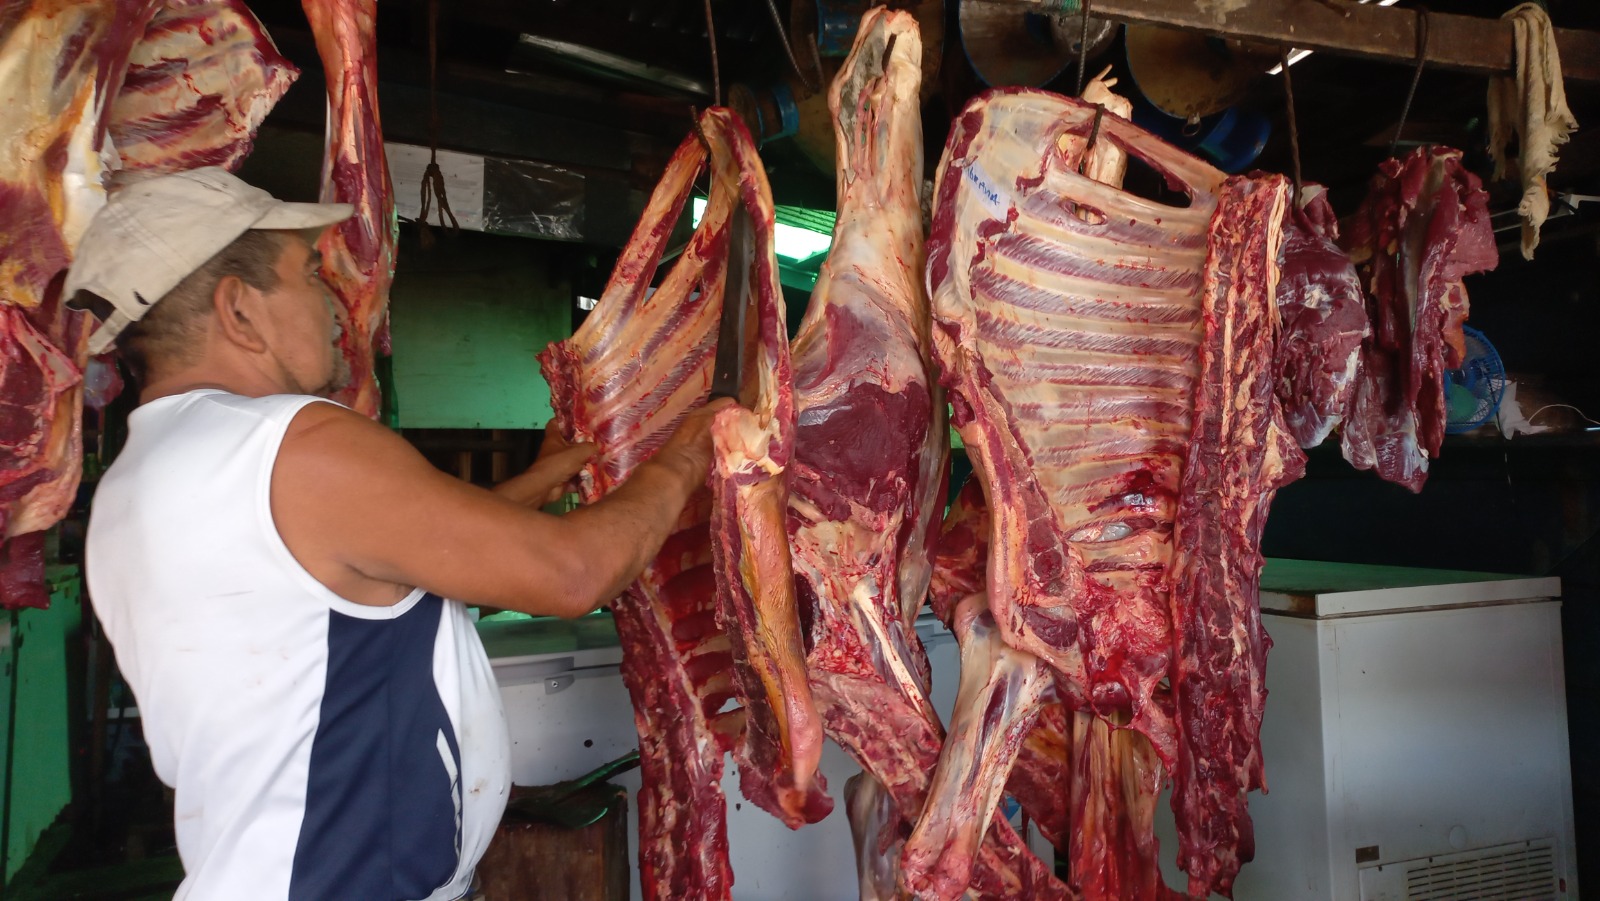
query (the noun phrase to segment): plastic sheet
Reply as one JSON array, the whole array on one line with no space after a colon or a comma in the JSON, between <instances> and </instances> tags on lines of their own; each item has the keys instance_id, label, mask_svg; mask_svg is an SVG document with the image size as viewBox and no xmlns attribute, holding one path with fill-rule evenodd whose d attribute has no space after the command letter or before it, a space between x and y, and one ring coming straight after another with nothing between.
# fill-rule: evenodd
<instances>
[{"instance_id":1,"label":"plastic sheet","mask_svg":"<svg viewBox=\"0 0 1600 901\"><path fill-rule=\"evenodd\" d=\"M492 233L531 236L557 240L580 241L584 239L585 178L583 174L545 163L484 158L483 230Z\"/></svg>"}]
</instances>

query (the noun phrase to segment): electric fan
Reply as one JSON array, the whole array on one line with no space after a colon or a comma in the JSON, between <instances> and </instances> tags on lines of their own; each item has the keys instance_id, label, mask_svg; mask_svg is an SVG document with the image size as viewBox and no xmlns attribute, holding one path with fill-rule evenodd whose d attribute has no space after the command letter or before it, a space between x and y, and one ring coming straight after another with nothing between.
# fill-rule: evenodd
<instances>
[{"instance_id":1,"label":"electric fan","mask_svg":"<svg viewBox=\"0 0 1600 901\"><path fill-rule=\"evenodd\" d=\"M1498 354L1482 333L1470 327L1464 327L1465 351L1462 366L1445 372L1445 389L1447 405L1447 434L1460 434L1472 431L1494 419L1502 400L1506 379L1504 367Z\"/></svg>"}]
</instances>

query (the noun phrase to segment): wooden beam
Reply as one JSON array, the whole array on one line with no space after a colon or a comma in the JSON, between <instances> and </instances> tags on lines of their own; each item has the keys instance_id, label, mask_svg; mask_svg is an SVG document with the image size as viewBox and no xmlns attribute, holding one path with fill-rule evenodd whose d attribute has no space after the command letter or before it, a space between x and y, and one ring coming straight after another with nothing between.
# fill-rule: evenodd
<instances>
[{"instance_id":1,"label":"wooden beam","mask_svg":"<svg viewBox=\"0 0 1600 901\"><path fill-rule=\"evenodd\" d=\"M1153 24L1216 35L1395 62L1414 62L1416 58L1418 14L1414 9L1359 4L1350 0L1089 0L1091 15L1123 22ZM1430 11L1428 18L1428 64L1448 69L1489 74L1510 74L1514 67L1512 26L1508 21ZM1565 78L1600 82L1600 32L1557 28L1555 36ZM979 0L1004 5L1060 9L1062 0Z\"/></svg>"}]
</instances>

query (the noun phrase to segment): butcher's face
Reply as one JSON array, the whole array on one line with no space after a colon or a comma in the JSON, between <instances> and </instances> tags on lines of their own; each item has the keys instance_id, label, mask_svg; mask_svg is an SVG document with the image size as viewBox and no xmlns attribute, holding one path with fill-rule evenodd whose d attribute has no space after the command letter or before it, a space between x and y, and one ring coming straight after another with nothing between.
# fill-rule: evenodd
<instances>
[{"instance_id":1,"label":"butcher's face","mask_svg":"<svg viewBox=\"0 0 1600 901\"><path fill-rule=\"evenodd\" d=\"M306 237L297 233L286 233L284 249L277 262L278 286L268 293L269 306L275 321L276 340L273 348L286 388L295 393L327 396L348 382L349 370L338 344L342 331L337 301L321 277L322 256Z\"/></svg>"}]
</instances>

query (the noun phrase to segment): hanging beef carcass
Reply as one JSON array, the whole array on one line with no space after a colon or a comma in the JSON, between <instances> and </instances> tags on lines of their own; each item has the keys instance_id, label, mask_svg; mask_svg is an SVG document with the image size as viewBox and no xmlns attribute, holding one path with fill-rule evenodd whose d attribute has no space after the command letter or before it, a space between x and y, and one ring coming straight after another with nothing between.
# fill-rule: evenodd
<instances>
[{"instance_id":1,"label":"hanging beef carcass","mask_svg":"<svg viewBox=\"0 0 1600 901\"><path fill-rule=\"evenodd\" d=\"M893 882L898 842L922 809L944 732L928 698L928 664L913 624L930 584L930 543L944 496L948 440L943 399L933 375L929 309L923 279L923 220L919 198L923 164L919 101L921 42L913 16L879 8L865 14L852 51L829 90L838 152L838 214L830 252L792 348L798 425L788 524L797 582L809 634L808 670L827 733L859 762L871 781L850 805L869 819L851 824L886 874L863 873L865 885ZM983 898L1063 897L1064 889L1003 820L996 818L988 845L966 850L977 866L959 887Z\"/></svg>"},{"instance_id":2,"label":"hanging beef carcass","mask_svg":"<svg viewBox=\"0 0 1600 901\"><path fill-rule=\"evenodd\" d=\"M1426 479L1429 461L1440 452L1447 418L1443 370L1461 366L1464 350L1462 325L1468 314L1468 297L1462 279L1467 275L1493 269L1499 260L1481 181L1462 166L1460 151L1439 147L1422 147L1402 158L1384 161L1364 203L1351 220L1344 242L1365 283L1368 315L1374 331L1362 347L1361 370L1340 437L1344 458L1358 469L1373 469L1380 477L1419 492Z\"/></svg>"},{"instance_id":3,"label":"hanging beef carcass","mask_svg":"<svg viewBox=\"0 0 1600 901\"><path fill-rule=\"evenodd\" d=\"M6 0L0 6L0 100L9 111L0 126L0 205L8 214L0 227L0 541L0 602L7 606L44 606L49 600L44 584L43 531L63 517L76 491L82 462L81 418L88 318L63 308L58 279L90 218L104 203L108 171L172 171L195 157L235 164L247 151L255 129L297 73L279 55L242 2L162 4L153 0L113 0L55 3ZM126 160L119 156L118 140L134 148ZM156 103L132 100L135 94L162 98Z\"/></svg>"},{"instance_id":4,"label":"hanging beef carcass","mask_svg":"<svg viewBox=\"0 0 1600 901\"><path fill-rule=\"evenodd\" d=\"M955 893L985 821L977 814L990 810L1003 787L1069 859L1072 883L1085 898L1163 898L1150 820L1156 796L1142 797L1124 777L1136 775L1153 785L1160 779L1160 766L1139 768L1135 763L1155 758L1143 735L1094 728L1094 713L1068 710L1065 700L1077 692L1069 683L1058 689L1045 678L1044 664L1031 654L1004 647L996 630L977 614L987 604L984 592L990 525L979 479L970 480L952 506L939 541L933 594L936 610L954 628L962 645L963 669L952 732L944 747L933 798L910 842L908 871L927 894L945 898ZM1055 141L1061 164L1101 185L1120 185L1127 156L1114 140L1099 141L1099 124L1091 119L1087 132L1064 132ZM1109 90L1116 82L1094 79L1085 92L1085 100L1125 117L1131 104ZM1079 207L1070 214L1091 222L1101 214ZM1120 803L1125 793L1139 800Z\"/></svg>"},{"instance_id":5,"label":"hanging beef carcass","mask_svg":"<svg viewBox=\"0 0 1600 901\"><path fill-rule=\"evenodd\" d=\"M349 373L348 383L333 398L368 416L378 416L381 398L374 368L376 355L388 353L388 306L398 227L379 119L376 28L377 0L302 0L324 68L329 110L320 197L321 202L352 203L356 214L326 231L319 242L325 280L339 300L343 311L340 345Z\"/></svg>"},{"instance_id":6,"label":"hanging beef carcass","mask_svg":"<svg viewBox=\"0 0 1600 901\"><path fill-rule=\"evenodd\" d=\"M744 204L754 231L743 407L722 411L712 427L717 454L711 490L697 493L656 559L612 607L624 653L622 673L633 700L641 747L639 870L645 898L730 898L732 875L727 861L726 804L720 785L724 753L736 750L743 794L793 826L825 816L832 805L815 767L822 737L806 685L790 575L753 585L739 570L739 560L781 549L782 569L788 566L784 537L785 465L794 440L783 307L773 252L774 211L765 175L748 132L730 111L714 107L698 119L700 135L687 138L673 156L598 305L572 338L547 348L540 360L557 402L556 423L568 441L594 441L600 454L580 478L585 501L603 496L659 447L685 412L707 399L725 277L733 205ZM673 267L653 290L650 283L708 152L711 189L703 219ZM746 679L753 660L755 669L782 674L777 683ZM766 500L738 507L737 493ZM738 627L753 617L761 627L748 632ZM761 695L740 692L759 683ZM777 736L781 747L759 747Z\"/></svg>"},{"instance_id":7,"label":"hanging beef carcass","mask_svg":"<svg viewBox=\"0 0 1600 901\"><path fill-rule=\"evenodd\" d=\"M1001 89L977 99L957 120L940 167L929 253L936 345L965 445L987 497L992 524L984 583L999 632L1011 647L1033 653L1056 670L1058 693L1067 706L1149 739L1147 752L1130 743L1099 765L1080 757L1079 774L1130 785L1146 800L1159 782L1158 761L1173 772L1181 854L1193 895L1226 890L1251 845L1243 793L1259 784L1259 684L1266 644L1255 610L1260 522L1275 486L1297 473L1300 459L1271 393L1278 245L1287 187L1281 178L1230 179L1109 114L1044 92ZM1089 141L1108 141L1154 168L1188 198L1182 207L1146 200L1098 183L1078 170L1080 149ZM1116 890L1161 893L1159 879L1131 878ZM1093 794L1074 785L1074 816L1094 808ZM1147 806L1126 814L1134 832L1149 829ZM1141 857L1153 860L1153 842L1128 832ZM1119 746L1107 733L1085 750ZM1192 513L1201 497L1212 498L1212 509ZM1073 874L1080 888L1094 873Z\"/></svg>"}]
</instances>

